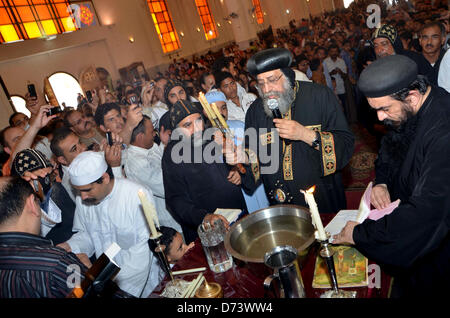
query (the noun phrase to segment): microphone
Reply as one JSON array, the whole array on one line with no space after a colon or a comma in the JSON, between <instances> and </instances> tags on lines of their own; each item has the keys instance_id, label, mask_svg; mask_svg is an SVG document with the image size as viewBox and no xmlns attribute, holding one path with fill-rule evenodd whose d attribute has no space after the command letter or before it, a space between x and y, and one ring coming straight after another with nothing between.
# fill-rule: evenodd
<instances>
[{"instance_id":1,"label":"microphone","mask_svg":"<svg viewBox=\"0 0 450 318\"><path fill-rule=\"evenodd\" d=\"M267 104L269 108L272 112L274 118L281 119L282 119L282 115L279 109L279 105L277 100L275 99L269 99L267 102Z\"/></svg>"},{"instance_id":2,"label":"microphone","mask_svg":"<svg viewBox=\"0 0 450 318\"><path fill-rule=\"evenodd\" d=\"M274 118L281 119L283 119L282 115L279 109L278 99L269 99L267 102L267 104L269 108L272 112ZM290 140L282 138L283 139L284 139L286 145L288 145L292 142Z\"/></svg>"}]
</instances>

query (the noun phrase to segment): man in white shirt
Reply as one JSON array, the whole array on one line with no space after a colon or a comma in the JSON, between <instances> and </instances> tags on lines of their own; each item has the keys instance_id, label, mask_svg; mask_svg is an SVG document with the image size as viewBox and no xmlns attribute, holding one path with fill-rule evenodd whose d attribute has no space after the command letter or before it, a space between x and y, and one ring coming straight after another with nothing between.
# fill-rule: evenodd
<instances>
[{"instance_id":1,"label":"man in white shirt","mask_svg":"<svg viewBox=\"0 0 450 318\"><path fill-rule=\"evenodd\" d=\"M450 93L450 48L445 54L441 62L438 75L438 85L446 90Z\"/></svg>"},{"instance_id":2,"label":"man in white shirt","mask_svg":"<svg viewBox=\"0 0 450 318\"><path fill-rule=\"evenodd\" d=\"M160 224L169 227L173 228L182 234L181 227L173 218L166 208L164 186L162 173L161 162L164 150L164 144L162 143L159 145L154 142L155 131L150 118L144 115L143 119L133 131L131 138L131 145L126 149L127 154L124 161L124 167L127 178L145 186L152 191L156 209L158 213Z\"/></svg>"},{"instance_id":3,"label":"man in white shirt","mask_svg":"<svg viewBox=\"0 0 450 318\"><path fill-rule=\"evenodd\" d=\"M57 160L61 167L61 183L69 195L73 202L75 202L76 193L75 192L71 185L68 170L69 166L76 156L87 150L86 144L82 143L79 136L75 134L72 130L66 127L61 127L55 131L50 147ZM107 145L103 142L102 146L105 150L105 157L107 162L112 168L115 177L123 177L121 167L121 157L120 144L111 146ZM119 137L115 134L113 134L113 140L119 140Z\"/></svg>"},{"instance_id":4,"label":"man in white shirt","mask_svg":"<svg viewBox=\"0 0 450 318\"><path fill-rule=\"evenodd\" d=\"M237 84L233 77L231 73L225 72L220 72L215 75L216 79L216 84L219 89L224 93L227 99L228 119L231 120L239 120L245 123L245 117L246 113L250 106L257 97L251 93L247 93L244 88Z\"/></svg>"},{"instance_id":5,"label":"man in white shirt","mask_svg":"<svg viewBox=\"0 0 450 318\"><path fill-rule=\"evenodd\" d=\"M114 279L121 289L137 297L147 297L157 285L162 277L161 271L156 259L152 254L148 245L150 234L146 220L142 211L138 191L142 189L150 203L154 204L152 193L144 187L129 180L120 178L115 179L102 154L90 151L86 151L80 154L74 159L69 167L70 181L79 193L76 199L76 209L74 219L73 231L77 232L66 242L58 245L66 250L76 253L84 253L91 257L94 253L98 258L112 243L116 243L122 248L114 259L121 269Z\"/></svg>"},{"instance_id":6,"label":"man in white shirt","mask_svg":"<svg viewBox=\"0 0 450 318\"><path fill-rule=\"evenodd\" d=\"M342 104L345 114L349 114L346 108L347 103L346 102L346 92L345 88L344 79L347 73L347 68L345 63L343 59L339 57L339 47L333 43L329 48L329 55L324 61L329 71L330 76L334 79L336 84L335 93L339 98Z\"/></svg>"}]
</instances>

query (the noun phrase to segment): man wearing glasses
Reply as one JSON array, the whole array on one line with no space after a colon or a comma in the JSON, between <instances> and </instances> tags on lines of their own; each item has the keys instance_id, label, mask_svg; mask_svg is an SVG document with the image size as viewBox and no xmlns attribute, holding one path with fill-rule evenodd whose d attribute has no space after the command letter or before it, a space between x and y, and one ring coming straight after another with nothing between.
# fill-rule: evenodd
<instances>
[{"instance_id":1,"label":"man wearing glasses","mask_svg":"<svg viewBox=\"0 0 450 318\"><path fill-rule=\"evenodd\" d=\"M238 149L224 153L229 164L243 162L247 167L247 172L242 178L242 186L250 194L262 182L267 192L270 204L292 204L307 206L300 190L306 190L315 185L315 196L320 212L333 213L346 208L345 194L340 171L349 161L353 152L354 137L347 124L345 117L340 108L337 98L329 88L315 83L296 81L294 72L290 67L293 55L286 49L274 48L258 52L247 63L248 71L257 78L260 97L252 104L247 113L245 123L246 132L245 149Z\"/></svg>"}]
</instances>

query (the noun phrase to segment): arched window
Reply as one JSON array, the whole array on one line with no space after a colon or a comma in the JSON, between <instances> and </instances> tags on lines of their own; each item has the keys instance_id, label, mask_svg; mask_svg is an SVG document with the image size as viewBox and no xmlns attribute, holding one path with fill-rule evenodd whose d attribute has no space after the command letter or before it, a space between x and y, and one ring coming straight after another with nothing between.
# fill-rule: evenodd
<instances>
[{"instance_id":1,"label":"arched window","mask_svg":"<svg viewBox=\"0 0 450 318\"><path fill-rule=\"evenodd\" d=\"M28 116L29 117L31 117L31 113L26 107L26 100L22 97L18 95L11 95L11 100L13 104L15 112L20 112Z\"/></svg>"},{"instance_id":2,"label":"arched window","mask_svg":"<svg viewBox=\"0 0 450 318\"><path fill-rule=\"evenodd\" d=\"M344 0L344 8L348 8L351 3L355 1L353 0Z\"/></svg>"},{"instance_id":3,"label":"arched window","mask_svg":"<svg viewBox=\"0 0 450 318\"><path fill-rule=\"evenodd\" d=\"M58 102L62 107L70 107L77 108L78 103L77 98L79 94L84 95L81 87L76 79L71 75L67 73L61 72L57 72L49 77L49 81Z\"/></svg>"}]
</instances>

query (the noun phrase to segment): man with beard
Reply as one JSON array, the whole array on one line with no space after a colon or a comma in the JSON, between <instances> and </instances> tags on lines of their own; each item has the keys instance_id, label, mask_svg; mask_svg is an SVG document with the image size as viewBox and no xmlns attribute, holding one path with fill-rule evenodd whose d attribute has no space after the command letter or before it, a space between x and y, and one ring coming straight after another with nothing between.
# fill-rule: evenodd
<instances>
[{"instance_id":1,"label":"man with beard","mask_svg":"<svg viewBox=\"0 0 450 318\"><path fill-rule=\"evenodd\" d=\"M79 154L72 162L69 167L70 181L78 193L72 231L77 232L67 241L58 245L68 251L76 254L83 253L91 257L94 253L97 258L110 247L112 243L116 243L122 248L114 259L121 269L114 280L120 288L137 297L147 297L160 281L162 273L156 259L151 252L148 245L150 234L141 206L138 191L142 190L149 201L154 205L152 192L142 186L127 179L119 178L114 178L111 168L106 162L102 153L87 151Z\"/></svg>"},{"instance_id":2,"label":"man with beard","mask_svg":"<svg viewBox=\"0 0 450 318\"><path fill-rule=\"evenodd\" d=\"M392 25L384 24L375 30L372 38L372 42L374 49L375 54L378 59L388 56L398 54L404 54L403 46L400 38L397 33L397 30Z\"/></svg>"},{"instance_id":3,"label":"man with beard","mask_svg":"<svg viewBox=\"0 0 450 318\"><path fill-rule=\"evenodd\" d=\"M384 267L384 270L394 277L391 297L407 297L440 296L444 295L450 281L450 242L449 238L450 210L450 184L448 180L450 176L450 148L448 144L450 137L450 95L443 89L429 85L425 77L418 75L417 65L409 58L402 56L389 56L371 64L361 74L358 85L367 98L370 105L377 113L379 119L393 129L383 138L376 164L376 177L371 197L371 204L378 209L386 207L392 201L400 199L401 203L393 212L376 221L367 219L362 223L348 222L340 234L336 235L333 244L351 243L366 256Z\"/></svg>"},{"instance_id":4,"label":"man with beard","mask_svg":"<svg viewBox=\"0 0 450 318\"><path fill-rule=\"evenodd\" d=\"M294 72L289 67L292 61L292 54L286 49L275 48L258 52L248 61L247 66L250 73L257 77L260 96L250 107L246 116L245 126L246 130L245 153L240 150L232 153L227 151L227 162L234 164L239 161L247 165L247 172L243 176L243 188L251 194L262 181L264 185L271 204L292 204L307 206L304 196L299 190L306 190L315 185L316 189L314 195L318 204L319 211L326 213L334 213L346 208L346 200L340 171L348 162L353 152L354 139L334 93L327 87L313 83L295 81Z\"/></svg>"},{"instance_id":5,"label":"man with beard","mask_svg":"<svg viewBox=\"0 0 450 318\"><path fill-rule=\"evenodd\" d=\"M204 124L201 113L203 111L187 100L178 100L169 111L172 128L176 128L172 133L171 141L165 149L162 159L162 167L166 204L169 211L182 228L187 245L198 237L197 228L203 222L213 224L217 218L222 219L227 227L228 221L220 215L211 214L218 208L225 208L245 210L245 204L240 185L241 179L239 173L223 163L221 150L214 141L208 140L207 136L203 136ZM205 156L211 154L210 159Z\"/></svg>"}]
</instances>

